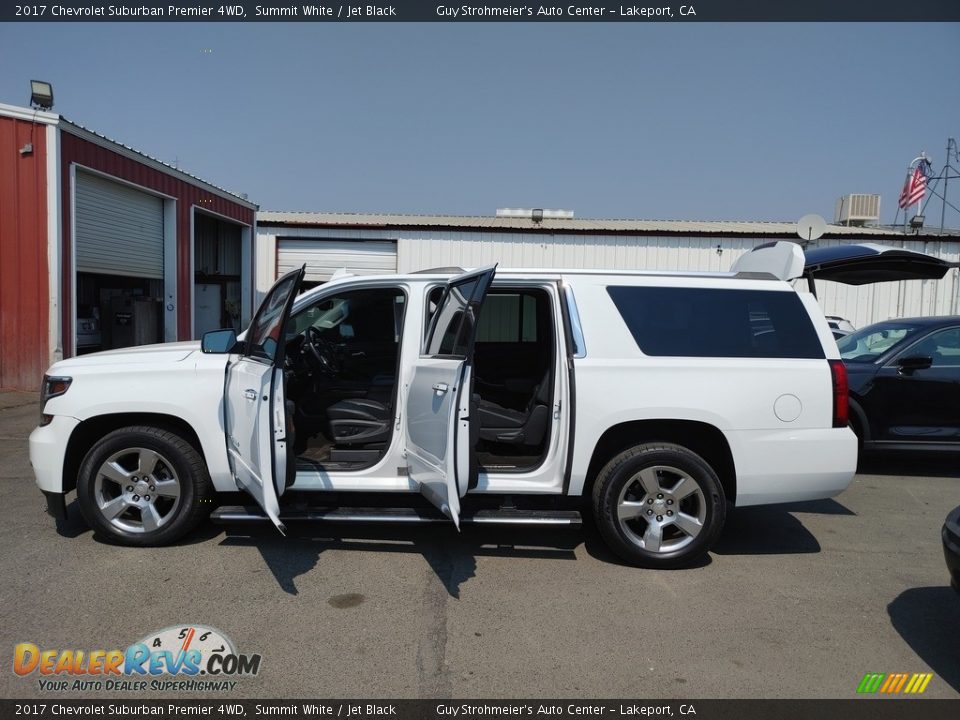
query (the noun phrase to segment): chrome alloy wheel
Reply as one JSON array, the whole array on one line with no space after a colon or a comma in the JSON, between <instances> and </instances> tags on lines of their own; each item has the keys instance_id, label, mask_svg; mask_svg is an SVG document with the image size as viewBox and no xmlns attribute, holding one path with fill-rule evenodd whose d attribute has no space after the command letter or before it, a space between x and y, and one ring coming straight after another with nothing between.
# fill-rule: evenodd
<instances>
[{"instance_id":1,"label":"chrome alloy wheel","mask_svg":"<svg viewBox=\"0 0 960 720\"><path fill-rule=\"evenodd\" d=\"M180 480L171 462L161 454L149 448L131 447L114 453L103 462L97 471L94 487L94 497L101 515L114 526L126 532L143 533L157 530L173 519L180 505L181 487Z\"/></svg>"},{"instance_id":2,"label":"chrome alloy wheel","mask_svg":"<svg viewBox=\"0 0 960 720\"><path fill-rule=\"evenodd\" d=\"M671 466L656 465L642 469L626 482L618 498L616 509L618 523L624 535L637 546L649 552L664 553L679 550L690 544L700 534L706 519L706 501L702 488L688 473Z\"/></svg>"}]
</instances>

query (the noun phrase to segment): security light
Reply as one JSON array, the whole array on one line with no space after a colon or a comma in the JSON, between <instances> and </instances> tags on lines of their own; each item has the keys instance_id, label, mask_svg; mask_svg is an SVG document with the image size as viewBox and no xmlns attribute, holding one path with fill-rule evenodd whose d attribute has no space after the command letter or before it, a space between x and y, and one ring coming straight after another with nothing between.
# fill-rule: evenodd
<instances>
[{"instance_id":1,"label":"security light","mask_svg":"<svg viewBox=\"0 0 960 720\"><path fill-rule=\"evenodd\" d=\"M53 94L52 85L48 82L36 80L31 80L31 105L36 108L44 110L50 110L53 106Z\"/></svg>"},{"instance_id":2,"label":"security light","mask_svg":"<svg viewBox=\"0 0 960 720\"><path fill-rule=\"evenodd\" d=\"M538 223L542 222L544 215L544 210L539 208L531 210L531 216L534 223Z\"/></svg>"},{"instance_id":3,"label":"security light","mask_svg":"<svg viewBox=\"0 0 960 720\"><path fill-rule=\"evenodd\" d=\"M921 229L924 225L924 221L925 219L923 215L915 215L910 221L910 227L915 230Z\"/></svg>"}]
</instances>

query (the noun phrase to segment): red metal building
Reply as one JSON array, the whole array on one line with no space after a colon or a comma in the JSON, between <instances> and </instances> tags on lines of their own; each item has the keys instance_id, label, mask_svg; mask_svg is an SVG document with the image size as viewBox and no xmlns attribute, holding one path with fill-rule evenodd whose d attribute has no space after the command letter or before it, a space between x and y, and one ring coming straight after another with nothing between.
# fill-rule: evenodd
<instances>
[{"instance_id":1,"label":"red metal building","mask_svg":"<svg viewBox=\"0 0 960 720\"><path fill-rule=\"evenodd\" d=\"M45 369L55 360L80 353L134 344L193 339L207 330L232 324L239 329L250 319L253 296L253 244L256 204L71 122L53 113L0 104L0 388L36 390Z\"/></svg>"}]
</instances>

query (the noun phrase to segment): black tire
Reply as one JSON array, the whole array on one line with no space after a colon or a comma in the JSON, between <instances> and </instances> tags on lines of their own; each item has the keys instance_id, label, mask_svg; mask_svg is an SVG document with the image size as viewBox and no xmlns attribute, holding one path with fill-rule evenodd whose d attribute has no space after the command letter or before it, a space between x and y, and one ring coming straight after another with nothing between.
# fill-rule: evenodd
<instances>
[{"instance_id":1,"label":"black tire","mask_svg":"<svg viewBox=\"0 0 960 720\"><path fill-rule=\"evenodd\" d=\"M609 461L599 473L593 488L593 509L599 531L611 550L626 562L641 567L668 569L688 566L703 557L715 543L723 527L726 515L726 501L720 481L711 466L698 455L679 445L659 442L638 445L622 452ZM659 492L649 492L639 474L646 469L645 478L653 477ZM680 486L680 478L695 485L694 493L681 497L691 485ZM638 514L631 518L620 517L634 513ZM622 512L618 510L622 499L624 503ZM650 547L646 548L649 528ZM681 524L693 530L683 531Z\"/></svg>"},{"instance_id":2,"label":"black tire","mask_svg":"<svg viewBox=\"0 0 960 720\"><path fill-rule=\"evenodd\" d=\"M113 431L96 442L84 458L77 481L78 502L83 517L99 537L112 543L131 546L160 546L175 542L195 528L210 513L213 488L205 462L200 454L194 447L175 432L152 426L132 426ZM151 474L137 475L142 464L141 457L152 457L151 452L158 454ZM117 482L120 471L131 472L131 479ZM123 508L112 521L106 514L115 508ZM146 517L145 512L160 518L159 523ZM138 488L152 494L137 495ZM170 482L176 483L176 497L172 496L174 487ZM154 511L149 510L146 505L152 501ZM129 505L133 497L140 505ZM109 468L104 464L115 457Z\"/></svg>"},{"instance_id":3,"label":"black tire","mask_svg":"<svg viewBox=\"0 0 960 720\"><path fill-rule=\"evenodd\" d=\"M863 430L860 420L852 414L848 422L848 426L855 435L857 439L858 459L858 463L863 454L864 441Z\"/></svg>"}]
</instances>

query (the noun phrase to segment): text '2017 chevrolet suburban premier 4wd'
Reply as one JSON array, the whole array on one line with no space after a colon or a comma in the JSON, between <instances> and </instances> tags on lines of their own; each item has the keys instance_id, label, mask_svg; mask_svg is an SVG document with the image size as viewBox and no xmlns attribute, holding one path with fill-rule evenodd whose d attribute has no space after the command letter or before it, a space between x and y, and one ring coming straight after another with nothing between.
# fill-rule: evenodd
<instances>
[{"instance_id":1,"label":"text '2017 chevrolet suburban premier 4wd'","mask_svg":"<svg viewBox=\"0 0 960 720\"><path fill-rule=\"evenodd\" d=\"M202 343L177 343L86 355L56 363L45 376L41 425L30 435L30 459L52 515L63 517L66 494L75 489L83 516L101 537L128 545L156 545L180 539L211 511L216 522L271 521L283 532L284 522L317 520L577 525L587 503L605 540L620 557L639 566L670 567L688 564L707 552L721 531L729 507L829 498L847 488L856 467L857 442L846 421L846 375L827 322L812 296L795 292L782 278L798 276L804 260L798 246L767 248L776 261L774 273L758 272L759 258L744 264L750 270L720 274L482 269L465 273L449 269L395 276L341 277L297 297L303 269L278 279L240 340L230 330L207 333ZM216 495L240 489L254 498L256 506L219 506Z\"/></svg>"}]
</instances>

